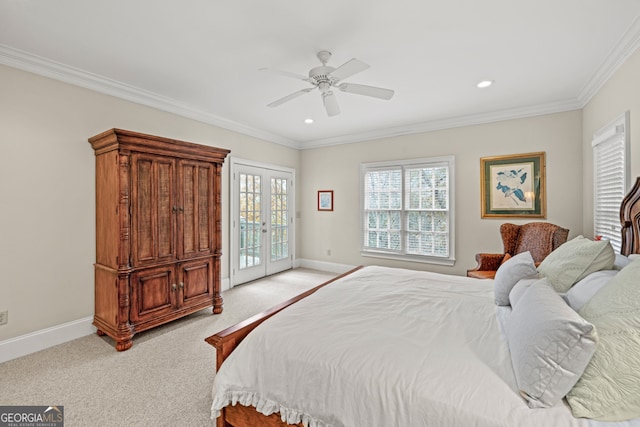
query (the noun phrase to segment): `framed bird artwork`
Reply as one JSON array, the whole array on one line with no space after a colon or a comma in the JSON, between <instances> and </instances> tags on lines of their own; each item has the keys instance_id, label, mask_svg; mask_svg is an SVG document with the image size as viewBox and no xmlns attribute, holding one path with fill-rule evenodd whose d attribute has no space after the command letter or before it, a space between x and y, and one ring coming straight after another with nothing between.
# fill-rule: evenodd
<instances>
[{"instance_id":1,"label":"framed bird artwork","mask_svg":"<svg viewBox=\"0 0 640 427\"><path fill-rule=\"evenodd\" d=\"M513 217L546 218L545 157L545 152L531 153L480 158L481 182L481 218L502 217Z\"/></svg>"}]
</instances>

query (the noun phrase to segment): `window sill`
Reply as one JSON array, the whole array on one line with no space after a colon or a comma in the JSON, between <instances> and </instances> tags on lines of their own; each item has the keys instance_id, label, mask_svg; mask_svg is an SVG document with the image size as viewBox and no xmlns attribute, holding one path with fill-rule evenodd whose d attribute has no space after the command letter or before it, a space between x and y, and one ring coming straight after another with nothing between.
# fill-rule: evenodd
<instances>
[{"instance_id":1,"label":"window sill","mask_svg":"<svg viewBox=\"0 0 640 427\"><path fill-rule=\"evenodd\" d=\"M394 254L390 253L369 251L361 251L361 256L368 257L386 259L419 263L452 266L455 264L455 258L443 258L423 256Z\"/></svg>"}]
</instances>

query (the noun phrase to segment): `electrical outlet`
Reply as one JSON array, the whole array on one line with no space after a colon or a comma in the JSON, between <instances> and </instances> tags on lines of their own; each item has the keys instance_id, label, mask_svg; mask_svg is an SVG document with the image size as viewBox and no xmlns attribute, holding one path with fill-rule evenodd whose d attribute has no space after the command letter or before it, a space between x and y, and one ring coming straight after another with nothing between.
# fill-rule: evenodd
<instances>
[{"instance_id":1,"label":"electrical outlet","mask_svg":"<svg viewBox=\"0 0 640 427\"><path fill-rule=\"evenodd\" d=\"M2 310L4 311L0 311L0 325L7 324L8 320L8 310Z\"/></svg>"}]
</instances>

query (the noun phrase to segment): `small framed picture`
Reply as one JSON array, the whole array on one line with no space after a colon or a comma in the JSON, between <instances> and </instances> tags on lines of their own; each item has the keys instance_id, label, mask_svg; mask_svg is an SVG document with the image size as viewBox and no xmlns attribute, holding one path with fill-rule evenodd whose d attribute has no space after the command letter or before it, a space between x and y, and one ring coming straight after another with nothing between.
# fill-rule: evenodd
<instances>
[{"instance_id":1,"label":"small framed picture","mask_svg":"<svg viewBox=\"0 0 640 427\"><path fill-rule=\"evenodd\" d=\"M317 198L317 207L318 211L333 211L333 190L319 190Z\"/></svg>"}]
</instances>

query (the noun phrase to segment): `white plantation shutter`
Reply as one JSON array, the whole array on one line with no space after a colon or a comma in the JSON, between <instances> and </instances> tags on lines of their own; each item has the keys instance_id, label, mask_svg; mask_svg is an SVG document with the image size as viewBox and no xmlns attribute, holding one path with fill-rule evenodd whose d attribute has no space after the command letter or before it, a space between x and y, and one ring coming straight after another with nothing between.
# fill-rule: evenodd
<instances>
[{"instance_id":1,"label":"white plantation shutter","mask_svg":"<svg viewBox=\"0 0 640 427\"><path fill-rule=\"evenodd\" d=\"M453 204L453 172L454 160L452 156L434 158L362 164L361 170L362 191L361 195L362 217L362 255L452 265L454 261Z\"/></svg>"},{"instance_id":2,"label":"white plantation shutter","mask_svg":"<svg viewBox=\"0 0 640 427\"><path fill-rule=\"evenodd\" d=\"M620 251L621 243L620 205L627 192L628 184L628 166L629 162L628 149L628 127L629 113L627 112L610 124L603 128L595 134L592 142L594 163L594 234L610 241L616 252Z\"/></svg>"}]
</instances>

